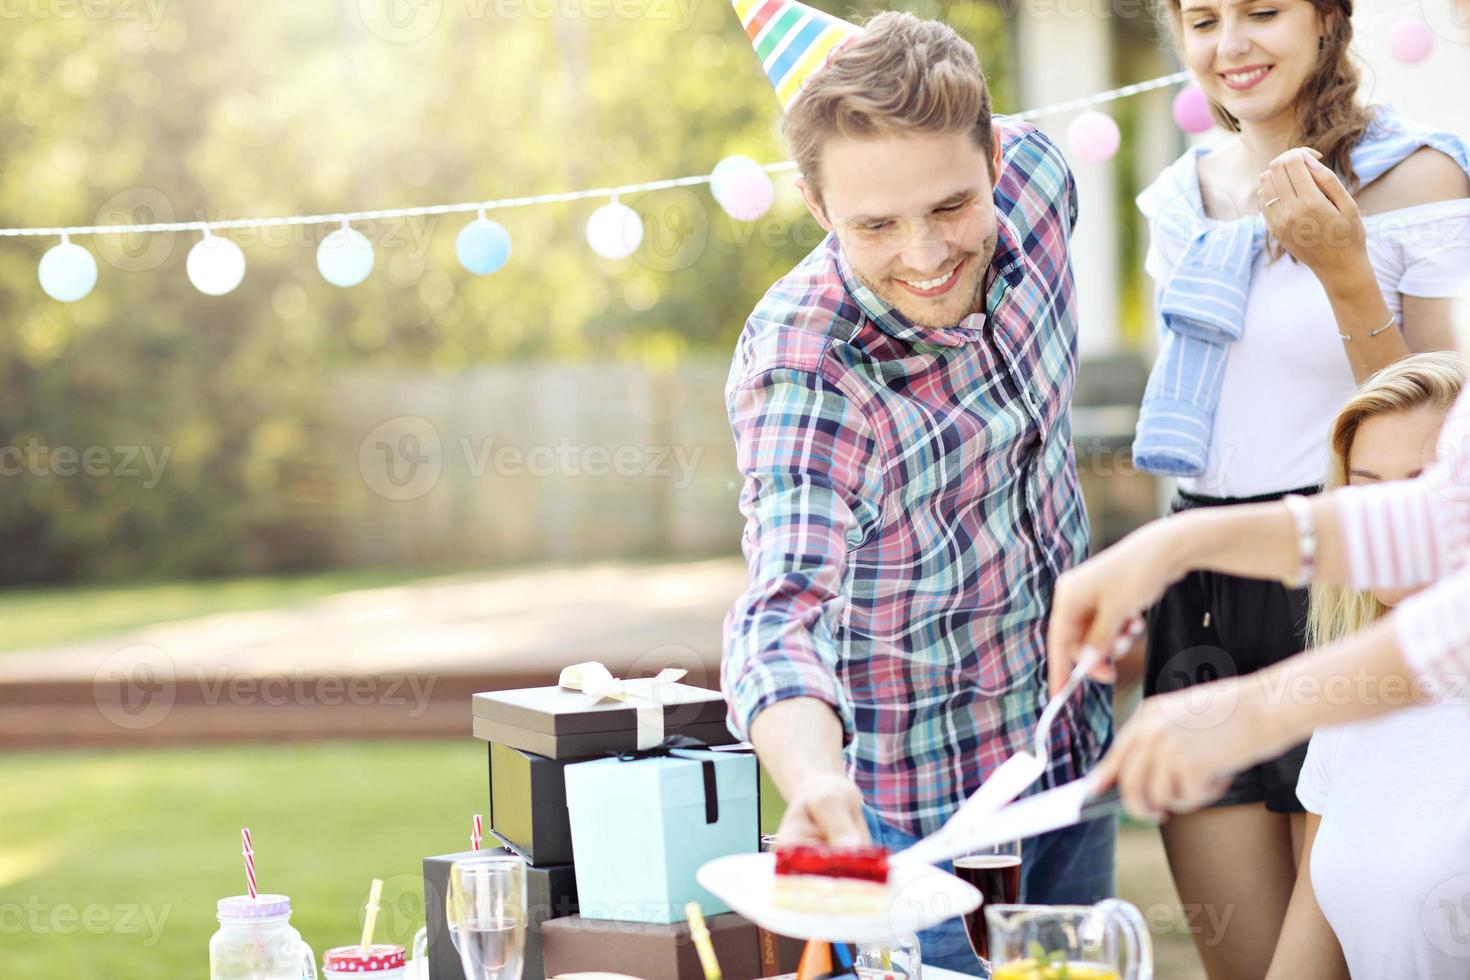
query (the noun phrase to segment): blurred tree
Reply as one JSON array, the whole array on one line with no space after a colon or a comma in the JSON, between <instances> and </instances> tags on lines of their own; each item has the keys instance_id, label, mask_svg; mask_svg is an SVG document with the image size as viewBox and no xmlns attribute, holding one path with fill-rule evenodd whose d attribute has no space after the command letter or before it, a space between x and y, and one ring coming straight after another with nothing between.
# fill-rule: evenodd
<instances>
[{"instance_id":1,"label":"blurred tree","mask_svg":"<svg viewBox=\"0 0 1470 980\"><path fill-rule=\"evenodd\" d=\"M0 583L306 569L327 562L320 531L334 508L324 464L357 448L335 446L324 436L322 394L337 371L366 367L454 372L483 361L536 359L673 361L689 352L727 353L754 301L822 237L783 176L775 209L753 225L731 221L702 188L652 193L628 202L645 215L646 241L634 259L607 263L587 249L582 226L598 201L495 212L514 239L510 265L485 279L466 274L454 259L454 235L470 215L365 223L378 263L364 285L340 291L317 275L313 251L330 226L284 226L231 232L249 261L245 283L225 298L199 295L183 273L193 234L80 237L101 265L94 294L72 306L49 301L36 284L36 261L55 240L5 238L0 267L0 477ZM763 162L785 159L774 98L728 4L675 0L358 0L335 4L181 4L101 1L76 6L35 4L5 24L0 82L0 223L8 227L256 217L509 197L707 172L723 156L739 152ZM1012 108L1002 12L990 2L909 0L908 10L951 22L975 44L992 78L997 107Z\"/></svg>"}]
</instances>

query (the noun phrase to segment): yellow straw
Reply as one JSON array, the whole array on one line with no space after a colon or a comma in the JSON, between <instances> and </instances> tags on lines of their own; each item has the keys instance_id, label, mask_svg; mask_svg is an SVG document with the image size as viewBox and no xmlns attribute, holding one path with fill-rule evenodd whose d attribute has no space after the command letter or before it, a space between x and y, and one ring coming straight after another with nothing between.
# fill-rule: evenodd
<instances>
[{"instance_id":1,"label":"yellow straw","mask_svg":"<svg viewBox=\"0 0 1470 980\"><path fill-rule=\"evenodd\" d=\"M722 980L722 974L711 941L709 932L698 903L691 901L684 908L691 927L691 935L696 947L705 975L705 980Z\"/></svg>"},{"instance_id":2,"label":"yellow straw","mask_svg":"<svg viewBox=\"0 0 1470 980\"><path fill-rule=\"evenodd\" d=\"M361 941L362 953L366 955L371 945L372 937L379 908L382 887L383 883L381 879L372 879L370 894L366 908L366 916Z\"/></svg>"}]
</instances>

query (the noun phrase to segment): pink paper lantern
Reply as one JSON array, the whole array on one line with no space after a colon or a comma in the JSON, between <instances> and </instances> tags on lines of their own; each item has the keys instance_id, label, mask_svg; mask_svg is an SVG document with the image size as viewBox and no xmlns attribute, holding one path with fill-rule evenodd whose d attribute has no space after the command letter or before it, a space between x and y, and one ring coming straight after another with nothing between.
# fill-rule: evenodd
<instances>
[{"instance_id":1,"label":"pink paper lantern","mask_svg":"<svg viewBox=\"0 0 1470 980\"><path fill-rule=\"evenodd\" d=\"M1067 140L1072 152L1079 160L1089 163L1103 163L1113 158L1121 145L1121 135L1118 125L1110 116L1095 110L1089 110L1076 117L1068 127Z\"/></svg>"},{"instance_id":2,"label":"pink paper lantern","mask_svg":"<svg viewBox=\"0 0 1470 980\"><path fill-rule=\"evenodd\" d=\"M1187 133L1196 134L1206 132L1213 128L1214 122L1208 100L1204 92L1197 85L1189 84L1175 95L1172 107L1173 116L1178 126Z\"/></svg>"},{"instance_id":3,"label":"pink paper lantern","mask_svg":"<svg viewBox=\"0 0 1470 980\"><path fill-rule=\"evenodd\" d=\"M711 174L711 193L730 217L742 221L755 221L767 213L774 201L774 186L767 172L752 159L742 156L732 156L720 160Z\"/></svg>"},{"instance_id":4,"label":"pink paper lantern","mask_svg":"<svg viewBox=\"0 0 1470 980\"><path fill-rule=\"evenodd\" d=\"M1433 32L1427 23L1417 18L1406 18L1396 23L1391 29L1388 36L1388 49L1391 56L1401 62L1408 64L1416 64L1426 59L1433 50L1435 40Z\"/></svg>"}]
</instances>

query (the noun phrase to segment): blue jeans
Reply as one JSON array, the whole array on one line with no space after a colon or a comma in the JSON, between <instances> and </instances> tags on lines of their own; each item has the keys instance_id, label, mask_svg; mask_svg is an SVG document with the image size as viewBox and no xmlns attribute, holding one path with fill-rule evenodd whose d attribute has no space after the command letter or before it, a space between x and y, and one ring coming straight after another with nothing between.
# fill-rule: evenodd
<instances>
[{"instance_id":1,"label":"blue jeans","mask_svg":"<svg viewBox=\"0 0 1470 980\"><path fill-rule=\"evenodd\" d=\"M1106 817L1023 840L1021 896L1022 903L1047 905L1090 904L1115 895L1116 818ZM953 918L919 934L923 963L978 977L989 977L985 964L973 953L961 918ZM872 840L896 852L916 842L917 837L882 823L868 807L863 808ZM947 862L939 866L950 872L953 866Z\"/></svg>"}]
</instances>

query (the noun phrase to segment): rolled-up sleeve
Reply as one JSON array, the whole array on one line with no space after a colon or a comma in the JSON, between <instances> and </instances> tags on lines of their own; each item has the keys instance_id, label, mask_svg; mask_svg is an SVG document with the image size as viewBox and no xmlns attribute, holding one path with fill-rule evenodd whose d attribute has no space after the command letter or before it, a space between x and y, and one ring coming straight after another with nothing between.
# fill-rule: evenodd
<instances>
[{"instance_id":1,"label":"rolled-up sleeve","mask_svg":"<svg viewBox=\"0 0 1470 980\"><path fill-rule=\"evenodd\" d=\"M1452 690L1462 690L1464 685L1454 686L1470 677L1470 569L1465 569L1403 602L1394 614L1396 636L1407 665L1416 675L1450 684Z\"/></svg>"},{"instance_id":2,"label":"rolled-up sleeve","mask_svg":"<svg viewBox=\"0 0 1470 980\"><path fill-rule=\"evenodd\" d=\"M862 413L843 393L815 372L776 368L728 389L727 402L743 484L738 505L746 520L742 546L748 565L748 586L727 615L724 625L722 684L729 706L729 727L737 737L748 738L750 724L760 711L778 701L799 697L814 697L830 705L842 721L845 742L853 736L853 709L838 676L840 657L837 638L847 597L848 554L875 532L880 522L883 490L876 441Z\"/></svg>"}]
</instances>

